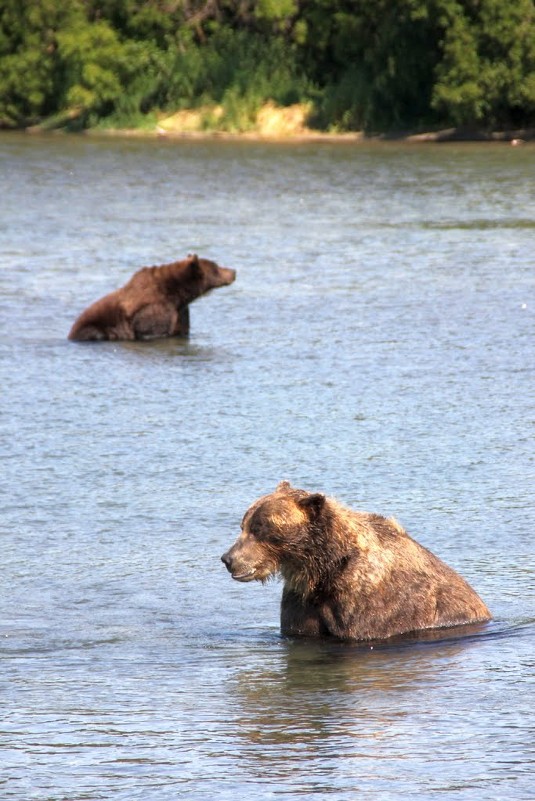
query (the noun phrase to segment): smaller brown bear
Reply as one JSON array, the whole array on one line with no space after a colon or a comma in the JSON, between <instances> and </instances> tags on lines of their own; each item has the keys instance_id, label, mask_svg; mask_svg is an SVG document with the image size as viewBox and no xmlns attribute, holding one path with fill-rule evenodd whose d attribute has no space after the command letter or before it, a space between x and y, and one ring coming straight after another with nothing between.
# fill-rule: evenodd
<instances>
[{"instance_id":1,"label":"smaller brown bear","mask_svg":"<svg viewBox=\"0 0 535 801\"><path fill-rule=\"evenodd\" d=\"M163 265L143 268L136 272L125 285L100 299L87 308L74 323L68 336L70 340L87 341L120 340L141 340L164 337L189 335L189 313L188 304L212 289L231 284L235 280L236 272L232 269L220 267L216 263L193 254L181 261Z\"/></svg>"},{"instance_id":2,"label":"smaller brown bear","mask_svg":"<svg viewBox=\"0 0 535 801\"><path fill-rule=\"evenodd\" d=\"M490 612L472 588L454 571L408 535L396 520L369 513L353 511L320 493L308 493L282 481L273 493L262 497L250 506L243 519L241 536L221 559L235 580L245 582L256 580L262 581L279 572L284 581L281 609L281 632L290 636L330 636L342 640L360 640L383 639L406 633L491 620Z\"/></svg>"}]
</instances>

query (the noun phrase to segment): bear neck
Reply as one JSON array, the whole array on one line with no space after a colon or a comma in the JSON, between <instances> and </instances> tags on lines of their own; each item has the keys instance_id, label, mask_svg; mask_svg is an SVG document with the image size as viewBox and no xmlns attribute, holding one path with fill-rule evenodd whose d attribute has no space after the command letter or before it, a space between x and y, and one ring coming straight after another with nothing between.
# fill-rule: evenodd
<instances>
[{"instance_id":1,"label":"bear neck","mask_svg":"<svg viewBox=\"0 0 535 801\"><path fill-rule=\"evenodd\" d=\"M199 279L193 279L189 273L191 272L190 263L175 263L163 265L159 268L161 278L165 284L167 295L173 298L176 305L184 305L189 303L196 299L203 291L199 288Z\"/></svg>"},{"instance_id":2,"label":"bear neck","mask_svg":"<svg viewBox=\"0 0 535 801\"><path fill-rule=\"evenodd\" d=\"M330 594L334 589L338 580L357 551L357 545L354 532L339 519L339 514L334 513L326 506L317 520L307 526L299 545L281 567L281 573L286 587L303 598L320 595Z\"/></svg>"}]
</instances>

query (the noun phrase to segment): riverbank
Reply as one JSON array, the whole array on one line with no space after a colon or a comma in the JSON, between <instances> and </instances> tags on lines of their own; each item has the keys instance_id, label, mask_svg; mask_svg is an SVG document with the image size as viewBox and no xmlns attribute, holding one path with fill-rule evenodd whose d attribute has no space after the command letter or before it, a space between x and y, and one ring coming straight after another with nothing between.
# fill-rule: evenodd
<instances>
[{"instance_id":1,"label":"riverbank","mask_svg":"<svg viewBox=\"0 0 535 801\"><path fill-rule=\"evenodd\" d=\"M449 129L413 134L407 133L369 134L362 132L331 132L311 130L304 132L288 134L266 134L254 131L241 132L213 131L182 131L165 132L134 129L117 129L97 130L93 129L85 132L87 134L112 136L168 138L173 139L201 139L240 140L285 142L359 142L363 143L397 141L420 143L452 143L456 142L493 143L504 143L516 146L535 141L535 129L526 130L495 132L466 132L459 129Z\"/></svg>"},{"instance_id":2,"label":"riverbank","mask_svg":"<svg viewBox=\"0 0 535 801\"><path fill-rule=\"evenodd\" d=\"M313 112L312 105L303 103L284 107L268 102L259 109L250 130L238 131L233 133L242 136L269 139L305 139L361 141L372 139L401 139L418 142L477 141L503 141L520 143L535 138L535 129L527 129L496 132L486 132L455 128L442 129L437 131L385 133L369 134L363 131L352 132L332 130L319 130L309 125ZM160 136L181 136L192 133L215 136L234 134L230 131L218 129L218 122L224 122L224 109L220 106L178 112L159 121L154 132Z\"/></svg>"},{"instance_id":3,"label":"riverbank","mask_svg":"<svg viewBox=\"0 0 535 801\"><path fill-rule=\"evenodd\" d=\"M160 115L144 120L140 126L129 128L100 126L82 130L87 135L169 138L214 139L240 139L302 142L307 141L351 142L390 141L403 141L419 143L474 142L502 142L518 145L535 140L535 128L498 131L488 131L460 128L450 128L427 131L370 132L359 131L322 130L311 126L312 107L308 104L296 104L284 107L268 102L261 107L253 118L243 122L241 126L227 124L223 106L206 106L195 109L180 110L170 115ZM26 133L72 132L70 124L74 118L72 113L25 129Z\"/></svg>"},{"instance_id":4,"label":"riverbank","mask_svg":"<svg viewBox=\"0 0 535 801\"><path fill-rule=\"evenodd\" d=\"M301 142L349 142L400 141L420 143L475 142L501 142L516 146L535 141L535 128L498 131L487 131L462 128L447 128L431 131L403 131L370 133L363 131L349 131L323 130L307 126L307 109L301 105L282 107L269 103L262 107L250 128L243 130L229 130L223 125L217 126L217 109L215 118L212 110L201 109L180 111L156 120L152 124L129 128L98 127L85 129L79 132L89 136L131 137L179 139L204 139ZM45 123L24 129L28 134L57 133L73 133L69 127L61 125L50 125Z\"/></svg>"}]
</instances>

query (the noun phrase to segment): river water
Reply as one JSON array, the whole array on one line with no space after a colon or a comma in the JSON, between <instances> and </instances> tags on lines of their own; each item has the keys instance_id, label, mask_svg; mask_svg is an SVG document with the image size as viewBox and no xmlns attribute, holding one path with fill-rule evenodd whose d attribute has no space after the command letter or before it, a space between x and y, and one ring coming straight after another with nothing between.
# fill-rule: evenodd
<instances>
[{"instance_id":1,"label":"river water","mask_svg":"<svg viewBox=\"0 0 535 801\"><path fill-rule=\"evenodd\" d=\"M460 799L534 799L534 380L535 149L529 145L292 144L18 136L0 137L0 411L2 546L0 630L0 798L24 801L288 799ZM352 507L396 515L413 536L467 577L494 613L491 625L462 637L445 632L435 641L359 646L283 640L277 623L281 583L245 585L233 583L219 559L238 534L241 517L254 498L272 490L281 479L334 496ZM183 258L190 250L237 269L237 281L192 305L190 341L84 344L66 341L77 313L142 267Z\"/></svg>"}]
</instances>

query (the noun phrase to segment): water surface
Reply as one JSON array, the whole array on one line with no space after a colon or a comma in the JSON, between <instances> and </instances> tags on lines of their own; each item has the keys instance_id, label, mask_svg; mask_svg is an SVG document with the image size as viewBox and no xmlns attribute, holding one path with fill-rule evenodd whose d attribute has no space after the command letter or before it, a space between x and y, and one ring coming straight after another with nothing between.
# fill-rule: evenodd
<instances>
[{"instance_id":1,"label":"water surface","mask_svg":"<svg viewBox=\"0 0 535 801\"><path fill-rule=\"evenodd\" d=\"M6 799L49 801L272 798L299 799L533 799L533 570L535 150L501 145L356 145L157 141L2 135L0 139L0 340L2 501L0 795ZM471 633L446 632L438 640L362 645L286 641L278 635L279 583L243 586L232 582L218 558L234 539L246 506L283 479L333 495L355 508L396 515L414 536L464 575L495 613L493 624ZM238 270L237 281L192 305L190 340L82 345L65 340L72 322L84 306L123 283L139 267L182 258L191 250Z\"/></svg>"}]
</instances>

